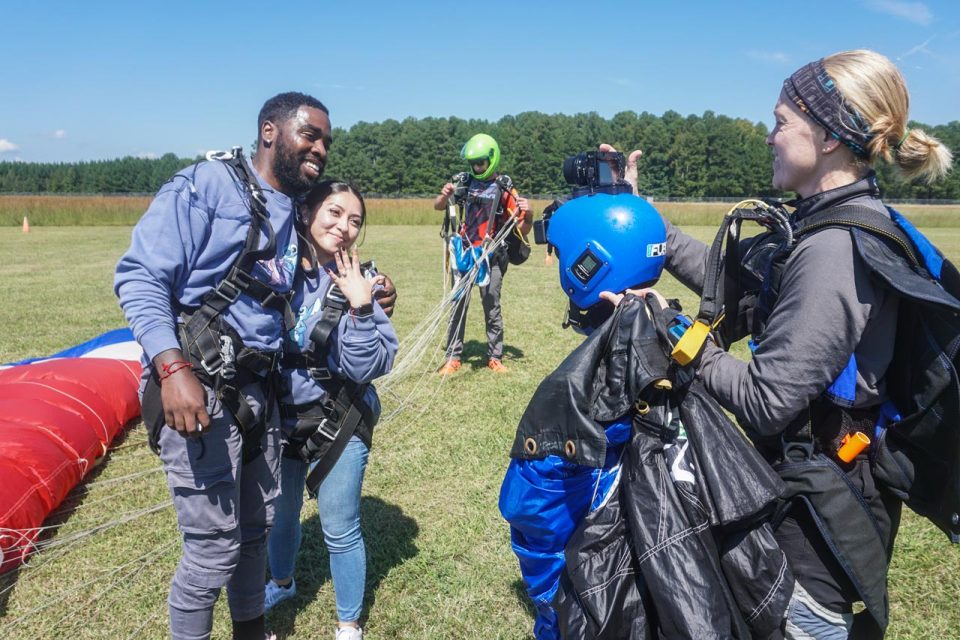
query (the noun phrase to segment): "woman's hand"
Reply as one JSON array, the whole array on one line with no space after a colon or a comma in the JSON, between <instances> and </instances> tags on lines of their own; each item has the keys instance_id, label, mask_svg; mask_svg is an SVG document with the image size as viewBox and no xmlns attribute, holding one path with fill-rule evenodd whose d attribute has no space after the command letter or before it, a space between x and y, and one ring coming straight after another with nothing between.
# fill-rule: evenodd
<instances>
[{"instance_id":1,"label":"woman's hand","mask_svg":"<svg viewBox=\"0 0 960 640\"><path fill-rule=\"evenodd\" d=\"M373 283L365 278L360 267L361 263L358 255L358 251L355 246L349 254L345 249L341 248L334 255L337 272L327 270L328 275L339 288L352 308L358 308L372 303L372 293Z\"/></svg>"},{"instance_id":2,"label":"woman's hand","mask_svg":"<svg viewBox=\"0 0 960 640\"><path fill-rule=\"evenodd\" d=\"M600 298L611 302L614 306L618 306L619 304L627 294L632 294L642 299L647 297L647 295L653 295L659 304L661 309L665 309L669 306L666 300L657 290L650 288L642 289L628 289L623 293L615 293L608 291L604 291L599 294Z\"/></svg>"}]
</instances>

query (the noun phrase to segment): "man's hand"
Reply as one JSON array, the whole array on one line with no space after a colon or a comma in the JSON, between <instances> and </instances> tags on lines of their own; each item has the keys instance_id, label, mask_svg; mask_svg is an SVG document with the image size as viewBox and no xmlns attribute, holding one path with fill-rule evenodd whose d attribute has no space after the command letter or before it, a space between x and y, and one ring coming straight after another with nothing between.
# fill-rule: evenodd
<instances>
[{"instance_id":1,"label":"man's hand","mask_svg":"<svg viewBox=\"0 0 960 640\"><path fill-rule=\"evenodd\" d=\"M516 197L517 209L516 215L518 227L522 235L526 236L532 227L533 223L533 213L530 207L528 199L523 197Z\"/></svg>"},{"instance_id":2,"label":"man's hand","mask_svg":"<svg viewBox=\"0 0 960 640\"><path fill-rule=\"evenodd\" d=\"M453 195L455 188L453 184L448 182L442 188L440 195L437 196L434 202L434 210L444 210L447 206L449 198Z\"/></svg>"},{"instance_id":3,"label":"man's hand","mask_svg":"<svg viewBox=\"0 0 960 640\"><path fill-rule=\"evenodd\" d=\"M659 304L661 309L667 308L668 304L665 298L657 291L651 288L645 288L643 289L628 289L621 293L616 293L608 291L603 291L598 295L602 299L611 302L614 306L618 306L626 294L632 294L642 299L648 295L653 295Z\"/></svg>"},{"instance_id":4,"label":"man's hand","mask_svg":"<svg viewBox=\"0 0 960 640\"><path fill-rule=\"evenodd\" d=\"M185 357L179 349L170 349L156 356L153 362L160 380L160 392L166 426L177 430L181 435L186 436L201 432L210 425L211 419L206 409L206 395L204 389L189 366L180 366L176 364L185 362Z\"/></svg>"},{"instance_id":5,"label":"man's hand","mask_svg":"<svg viewBox=\"0 0 960 640\"><path fill-rule=\"evenodd\" d=\"M386 274L379 274L374 281L375 286L373 296L388 317L392 316L397 298L397 290L392 280Z\"/></svg>"},{"instance_id":6,"label":"man's hand","mask_svg":"<svg viewBox=\"0 0 960 640\"><path fill-rule=\"evenodd\" d=\"M631 185L634 195L639 195L638 184L638 161L642 155L642 151L638 149L631 152L627 158L624 174L624 180ZM604 143L599 145L598 150L602 152L616 152L616 149L611 145ZM616 168L611 162L611 170L615 172Z\"/></svg>"}]
</instances>

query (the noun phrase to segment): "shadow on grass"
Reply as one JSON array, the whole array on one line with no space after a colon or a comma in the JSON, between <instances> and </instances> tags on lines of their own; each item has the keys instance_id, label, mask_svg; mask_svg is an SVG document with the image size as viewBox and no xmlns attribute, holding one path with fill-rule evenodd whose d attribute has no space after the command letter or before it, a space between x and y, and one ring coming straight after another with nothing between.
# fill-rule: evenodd
<instances>
[{"instance_id":1,"label":"shadow on grass","mask_svg":"<svg viewBox=\"0 0 960 640\"><path fill-rule=\"evenodd\" d=\"M487 343L474 340L465 341L461 359L463 363L473 369L479 369L486 368L488 363L487 352ZM503 361L509 367L510 360L518 360L524 358L524 352L519 348L505 344L503 348Z\"/></svg>"},{"instance_id":2,"label":"shadow on grass","mask_svg":"<svg viewBox=\"0 0 960 640\"><path fill-rule=\"evenodd\" d=\"M364 606L361 622L365 622L367 613L374 608L378 586L394 567L417 555L418 550L413 541L420 530L415 520L403 514L401 509L376 497L362 496L361 501L361 524L367 555L367 573ZM296 615L316 598L321 587L330 580L329 557L324 542L318 516L312 516L302 524L303 538L296 565L297 596L291 600L280 604L268 614L267 628L277 633L279 638L288 637L296 631ZM330 629L312 629L309 634L315 637L325 637L334 630ZM329 606L336 612L332 601Z\"/></svg>"},{"instance_id":3,"label":"shadow on grass","mask_svg":"<svg viewBox=\"0 0 960 640\"><path fill-rule=\"evenodd\" d=\"M536 617L537 612L527 592L526 587L522 579L515 579L512 584L513 590L518 602L525 610L532 620Z\"/></svg>"}]
</instances>

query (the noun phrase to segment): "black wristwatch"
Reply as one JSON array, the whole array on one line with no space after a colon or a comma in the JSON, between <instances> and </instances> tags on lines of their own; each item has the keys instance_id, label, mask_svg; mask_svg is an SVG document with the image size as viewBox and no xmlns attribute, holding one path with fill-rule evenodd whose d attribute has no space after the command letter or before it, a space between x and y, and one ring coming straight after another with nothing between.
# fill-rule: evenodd
<instances>
[{"instance_id":1,"label":"black wristwatch","mask_svg":"<svg viewBox=\"0 0 960 640\"><path fill-rule=\"evenodd\" d=\"M374 311L373 303L372 302L359 306L361 307L351 307L350 311L353 315L358 316L363 316L372 315Z\"/></svg>"}]
</instances>

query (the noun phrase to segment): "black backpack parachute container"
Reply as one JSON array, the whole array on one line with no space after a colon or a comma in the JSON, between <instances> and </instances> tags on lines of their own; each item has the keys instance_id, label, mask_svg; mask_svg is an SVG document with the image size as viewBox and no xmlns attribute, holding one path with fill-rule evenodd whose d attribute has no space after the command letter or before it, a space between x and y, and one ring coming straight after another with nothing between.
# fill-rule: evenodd
<instances>
[{"instance_id":1,"label":"black backpack parachute container","mask_svg":"<svg viewBox=\"0 0 960 640\"><path fill-rule=\"evenodd\" d=\"M876 429L867 453L875 479L917 513L929 519L955 543L960 543L960 380L956 371L960 358L960 272L902 215L888 207L889 217L873 209L856 205L841 205L808 216L791 229L782 209L762 204L754 209L735 209L724 221L710 252L699 320L712 325L721 317L718 333L721 343L727 344L749 333L753 313L766 302L757 293L757 274L749 256L764 244L777 253L769 276L777 279L788 254L800 242L825 228L849 228L854 246L873 278L900 298L893 358L886 373L888 394L900 417ZM751 242L751 250L741 252L738 245L741 221L754 220L776 229ZM723 238L727 240L725 256L721 259Z\"/></svg>"}]
</instances>

